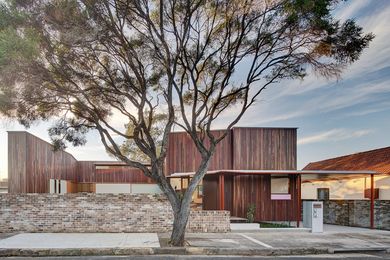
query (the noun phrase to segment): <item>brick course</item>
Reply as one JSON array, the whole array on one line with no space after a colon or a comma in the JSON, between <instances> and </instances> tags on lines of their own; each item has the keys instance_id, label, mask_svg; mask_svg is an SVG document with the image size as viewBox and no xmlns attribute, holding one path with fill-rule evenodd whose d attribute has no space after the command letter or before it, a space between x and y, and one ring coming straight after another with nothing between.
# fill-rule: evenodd
<instances>
[{"instance_id":1,"label":"brick course","mask_svg":"<svg viewBox=\"0 0 390 260\"><path fill-rule=\"evenodd\" d=\"M173 217L171 207L164 195L136 194L105 194L83 193L74 193L70 194L0 194L0 232L15 232L19 231L28 232L167 232L172 229ZM187 232L230 232L230 213L226 211L191 211L187 228Z\"/></svg>"}]
</instances>

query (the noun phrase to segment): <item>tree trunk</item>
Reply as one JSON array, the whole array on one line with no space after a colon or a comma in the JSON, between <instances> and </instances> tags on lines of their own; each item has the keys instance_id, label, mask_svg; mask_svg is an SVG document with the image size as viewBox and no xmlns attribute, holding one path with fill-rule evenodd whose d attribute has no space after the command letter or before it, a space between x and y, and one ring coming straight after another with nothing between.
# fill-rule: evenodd
<instances>
[{"instance_id":1,"label":"tree trunk","mask_svg":"<svg viewBox=\"0 0 390 260\"><path fill-rule=\"evenodd\" d=\"M180 246L180 247L184 246L185 238L185 232L190 212L190 208L188 206L188 209L183 208L176 214L174 214L174 217L173 230L172 230L170 242L172 246Z\"/></svg>"},{"instance_id":2,"label":"tree trunk","mask_svg":"<svg viewBox=\"0 0 390 260\"><path fill-rule=\"evenodd\" d=\"M174 212L174 219L173 228L170 241L172 246L184 246L185 238L185 232L190 212L192 197L193 193L200 181L206 173L209 162L212 154L204 157L196 173L193 177L187 188L186 192L185 192L180 204L180 207L176 207L172 204L172 208Z\"/></svg>"}]
</instances>

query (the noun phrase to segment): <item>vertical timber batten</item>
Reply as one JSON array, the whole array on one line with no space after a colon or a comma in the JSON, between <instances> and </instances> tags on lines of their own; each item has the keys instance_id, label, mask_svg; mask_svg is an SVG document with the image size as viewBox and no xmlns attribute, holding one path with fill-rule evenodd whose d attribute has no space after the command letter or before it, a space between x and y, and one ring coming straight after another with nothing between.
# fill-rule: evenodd
<instances>
[{"instance_id":1,"label":"vertical timber batten","mask_svg":"<svg viewBox=\"0 0 390 260\"><path fill-rule=\"evenodd\" d=\"M296 177L297 193L297 210L296 214L297 222L297 227L301 226L300 225L301 215L301 176L299 173Z\"/></svg>"},{"instance_id":2,"label":"vertical timber batten","mask_svg":"<svg viewBox=\"0 0 390 260\"><path fill-rule=\"evenodd\" d=\"M220 210L224 210L225 206L225 201L224 192L225 194L224 189L225 191L224 184L224 175L222 172L219 176L219 192L220 204L219 206Z\"/></svg>"}]
</instances>

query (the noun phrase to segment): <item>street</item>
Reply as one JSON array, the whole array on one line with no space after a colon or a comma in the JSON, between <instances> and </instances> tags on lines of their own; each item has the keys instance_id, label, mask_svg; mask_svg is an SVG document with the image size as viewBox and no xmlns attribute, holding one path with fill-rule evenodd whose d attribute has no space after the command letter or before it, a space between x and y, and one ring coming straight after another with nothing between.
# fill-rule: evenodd
<instances>
[{"instance_id":1,"label":"street","mask_svg":"<svg viewBox=\"0 0 390 260\"><path fill-rule=\"evenodd\" d=\"M252 256L197 256L198 255L190 256L157 255L147 256L100 256L60 257L16 257L0 258L0 259L19 260L58 260L62 259L67 260L122 260L126 259L139 260L153 259L166 260L173 260L200 259L198 260L207 259L216 259L220 260L229 259L271 259L286 260L313 259L317 260L334 259L362 260L365 259L390 259L390 254L383 252L378 253L366 253L353 254L355 253L347 254L333 254L317 255L295 256L270 256L266 257Z\"/></svg>"}]
</instances>

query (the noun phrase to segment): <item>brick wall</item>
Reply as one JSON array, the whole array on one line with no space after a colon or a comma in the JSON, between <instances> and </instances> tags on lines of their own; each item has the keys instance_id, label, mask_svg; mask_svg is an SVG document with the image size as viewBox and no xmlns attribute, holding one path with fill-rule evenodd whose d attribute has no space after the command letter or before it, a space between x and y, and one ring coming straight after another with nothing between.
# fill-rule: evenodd
<instances>
[{"instance_id":1,"label":"brick wall","mask_svg":"<svg viewBox=\"0 0 390 260\"><path fill-rule=\"evenodd\" d=\"M370 227L370 200L326 200L328 201L323 201L324 205L324 223L328 224L332 224L349 226L366 227ZM382 229L390 230L390 200L375 200L374 209L374 220L375 228Z\"/></svg>"},{"instance_id":2,"label":"brick wall","mask_svg":"<svg viewBox=\"0 0 390 260\"><path fill-rule=\"evenodd\" d=\"M0 194L0 232L14 232L18 231L31 232L166 232L172 230L173 216L170 204L163 195L133 194L97 194L75 193L73 194ZM187 228L187 232L225 232L230 231L230 213L226 211L192 211L190 217Z\"/></svg>"}]
</instances>

